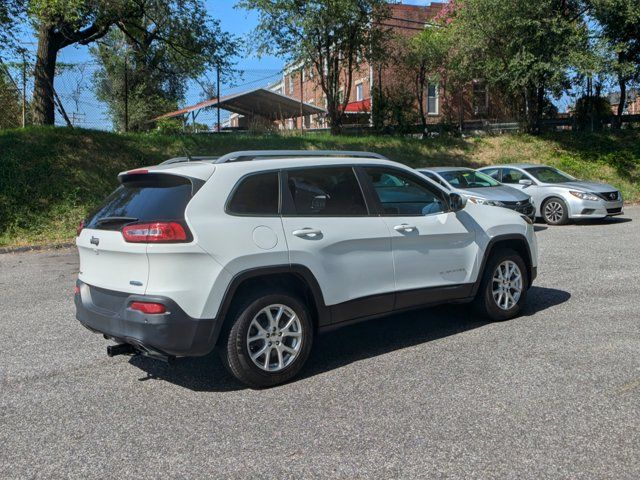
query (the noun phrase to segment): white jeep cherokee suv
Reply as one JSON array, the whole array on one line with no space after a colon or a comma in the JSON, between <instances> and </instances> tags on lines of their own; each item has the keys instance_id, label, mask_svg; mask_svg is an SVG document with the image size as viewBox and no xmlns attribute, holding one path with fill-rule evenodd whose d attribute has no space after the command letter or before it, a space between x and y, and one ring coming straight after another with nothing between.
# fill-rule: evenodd
<instances>
[{"instance_id":1,"label":"white jeep cherokee suv","mask_svg":"<svg viewBox=\"0 0 640 480\"><path fill-rule=\"evenodd\" d=\"M231 374L252 387L266 387L287 381L298 373L307 359L315 337L320 331L393 312L446 302L473 302L482 314L497 321L517 316L537 271L537 246L533 227L527 218L510 210L466 203L458 194L449 194L416 171L369 152L339 152L274 151L270 152L237 152L218 158L174 159L157 166L120 173L120 186L82 223L77 239L81 266L75 292L76 317L85 327L119 343L108 348L108 355L140 354L168 361L178 356L201 356L218 347Z\"/></svg>"}]
</instances>

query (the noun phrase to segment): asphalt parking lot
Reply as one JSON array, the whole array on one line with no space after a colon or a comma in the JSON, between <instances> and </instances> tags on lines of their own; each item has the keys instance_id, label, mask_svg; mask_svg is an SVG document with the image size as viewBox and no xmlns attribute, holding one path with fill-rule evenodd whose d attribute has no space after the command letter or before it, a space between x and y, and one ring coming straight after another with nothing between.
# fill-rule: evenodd
<instances>
[{"instance_id":1,"label":"asphalt parking lot","mask_svg":"<svg viewBox=\"0 0 640 480\"><path fill-rule=\"evenodd\" d=\"M522 317L503 323L485 323L464 306L445 306L363 323L321 336L301 379L263 392L245 389L227 374L216 356L180 360L172 366L144 358L106 357L106 341L81 327L74 317L72 294L78 266L75 250L0 255L0 478L400 478L640 478L640 207L627 207L625 216L597 223L550 228L539 225L540 263L538 277Z\"/></svg>"}]
</instances>

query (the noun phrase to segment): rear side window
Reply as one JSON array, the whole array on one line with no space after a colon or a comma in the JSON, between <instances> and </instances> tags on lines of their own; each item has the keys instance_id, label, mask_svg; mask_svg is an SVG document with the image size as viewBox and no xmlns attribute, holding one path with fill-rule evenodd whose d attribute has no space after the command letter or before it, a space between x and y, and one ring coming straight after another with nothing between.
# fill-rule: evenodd
<instances>
[{"instance_id":1,"label":"rear side window","mask_svg":"<svg viewBox=\"0 0 640 480\"><path fill-rule=\"evenodd\" d=\"M118 230L125 224L137 222L174 221L184 221L186 207L192 197L194 187L189 179L174 175L149 173L145 174L130 175L124 178L121 185L104 201L102 205L89 216L85 224L85 228L108 230Z\"/></svg>"},{"instance_id":2,"label":"rear side window","mask_svg":"<svg viewBox=\"0 0 640 480\"><path fill-rule=\"evenodd\" d=\"M288 172L288 189L292 199L296 215L303 216L366 216L368 212L358 181L352 168L348 167L331 168L297 169Z\"/></svg>"},{"instance_id":3,"label":"rear side window","mask_svg":"<svg viewBox=\"0 0 640 480\"><path fill-rule=\"evenodd\" d=\"M228 212L232 214L245 215L277 215L279 208L279 181L277 172L268 172L270 173L256 174L243 179L233 194L228 207Z\"/></svg>"}]
</instances>

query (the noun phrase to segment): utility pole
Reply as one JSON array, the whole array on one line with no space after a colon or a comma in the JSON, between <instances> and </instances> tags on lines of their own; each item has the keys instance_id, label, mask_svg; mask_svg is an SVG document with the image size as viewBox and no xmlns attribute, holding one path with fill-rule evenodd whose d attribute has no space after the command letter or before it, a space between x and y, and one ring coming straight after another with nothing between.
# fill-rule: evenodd
<instances>
[{"instance_id":1,"label":"utility pole","mask_svg":"<svg viewBox=\"0 0 640 480\"><path fill-rule=\"evenodd\" d=\"M26 56L24 52L22 54L22 113L22 128L26 128L26 81L27 83L26 76Z\"/></svg>"},{"instance_id":2,"label":"utility pole","mask_svg":"<svg viewBox=\"0 0 640 480\"><path fill-rule=\"evenodd\" d=\"M216 80L217 86L216 85L217 101L217 131L219 134L221 130L221 126L220 124L221 120L220 113L220 67L218 63L216 70L217 74L216 76Z\"/></svg>"},{"instance_id":3,"label":"utility pole","mask_svg":"<svg viewBox=\"0 0 640 480\"><path fill-rule=\"evenodd\" d=\"M124 131L127 132L129 131L129 122L128 87L128 56L127 51L125 51L124 66Z\"/></svg>"}]
</instances>

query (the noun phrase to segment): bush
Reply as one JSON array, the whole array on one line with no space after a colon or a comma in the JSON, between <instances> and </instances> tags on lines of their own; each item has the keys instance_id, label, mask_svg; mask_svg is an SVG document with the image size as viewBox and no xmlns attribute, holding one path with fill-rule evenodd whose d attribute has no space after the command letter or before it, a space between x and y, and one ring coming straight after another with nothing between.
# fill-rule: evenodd
<instances>
[{"instance_id":1,"label":"bush","mask_svg":"<svg viewBox=\"0 0 640 480\"><path fill-rule=\"evenodd\" d=\"M575 117L578 129L584 131L601 130L606 122L612 115L611 105L607 99L603 97L585 96L577 100L575 110Z\"/></svg>"},{"instance_id":2,"label":"bush","mask_svg":"<svg viewBox=\"0 0 640 480\"><path fill-rule=\"evenodd\" d=\"M183 126L182 122L176 119L162 119L157 121L157 132L161 134L174 135L183 133Z\"/></svg>"}]
</instances>

